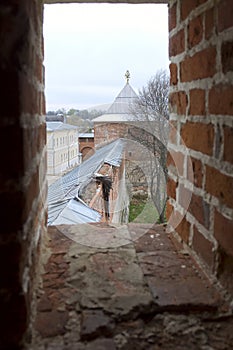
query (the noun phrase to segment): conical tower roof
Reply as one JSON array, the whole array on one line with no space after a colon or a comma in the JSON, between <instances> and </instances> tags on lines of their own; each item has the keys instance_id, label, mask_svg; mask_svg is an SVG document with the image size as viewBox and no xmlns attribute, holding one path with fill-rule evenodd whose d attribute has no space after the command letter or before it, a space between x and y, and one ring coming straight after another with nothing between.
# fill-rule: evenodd
<instances>
[{"instance_id":1,"label":"conical tower roof","mask_svg":"<svg viewBox=\"0 0 233 350\"><path fill-rule=\"evenodd\" d=\"M106 113L97 118L93 119L93 122L126 122L132 119L131 110L132 107L135 101L138 97L136 93L133 89L129 83L129 79L130 75L128 71L127 71L125 75L127 81L125 85L118 95L117 96L112 104L106 112Z\"/></svg>"},{"instance_id":2,"label":"conical tower roof","mask_svg":"<svg viewBox=\"0 0 233 350\"><path fill-rule=\"evenodd\" d=\"M133 104L137 98L137 95L129 83L127 82L123 89L121 91L115 99L113 103L109 108L106 113L107 114L128 114L130 113L130 109Z\"/></svg>"}]
</instances>

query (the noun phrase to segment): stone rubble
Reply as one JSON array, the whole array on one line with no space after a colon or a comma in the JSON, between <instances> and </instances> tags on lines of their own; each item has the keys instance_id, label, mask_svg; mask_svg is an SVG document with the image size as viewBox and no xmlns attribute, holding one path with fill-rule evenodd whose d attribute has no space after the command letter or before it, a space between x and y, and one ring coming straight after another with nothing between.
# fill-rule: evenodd
<instances>
[{"instance_id":1,"label":"stone rubble","mask_svg":"<svg viewBox=\"0 0 233 350\"><path fill-rule=\"evenodd\" d=\"M32 343L27 346L31 350L165 350L171 349L188 350L218 350L233 349L233 317L228 304L214 284L210 282L202 271L170 234L166 233L162 225L128 224L127 229L128 233L127 244L102 248L87 246L70 239L75 227L49 227L49 243L50 255L44 265L43 282L42 289L38 291L38 311L34 326ZM108 233L108 226L95 225L96 233L100 234L103 227L106 236ZM109 230L112 236L112 226Z\"/></svg>"}]
</instances>

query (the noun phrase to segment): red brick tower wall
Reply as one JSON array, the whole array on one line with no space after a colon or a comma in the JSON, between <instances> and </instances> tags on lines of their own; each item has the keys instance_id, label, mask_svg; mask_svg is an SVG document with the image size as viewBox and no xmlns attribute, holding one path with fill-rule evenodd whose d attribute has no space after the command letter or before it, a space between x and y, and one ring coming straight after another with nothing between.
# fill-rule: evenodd
<instances>
[{"instance_id":1,"label":"red brick tower wall","mask_svg":"<svg viewBox=\"0 0 233 350\"><path fill-rule=\"evenodd\" d=\"M110 142L119 138L127 138L128 136L128 125L125 123L110 123L106 122L104 123L95 123L94 127L95 139L95 147L99 147Z\"/></svg>"},{"instance_id":2,"label":"red brick tower wall","mask_svg":"<svg viewBox=\"0 0 233 350\"><path fill-rule=\"evenodd\" d=\"M207 270L217 277L220 282L233 295L233 143L233 0L214 1L200 0L171 0L169 7L169 47L171 83L170 104L171 122L177 132L173 129L170 134L169 149L173 157L168 157L169 174L168 193L170 197L168 207L168 216L173 209L175 214L171 221L175 230ZM191 196L191 200L187 211L185 207ZM194 172L193 182L191 167ZM192 166L187 165L190 159Z\"/></svg>"},{"instance_id":3,"label":"red brick tower wall","mask_svg":"<svg viewBox=\"0 0 233 350\"><path fill-rule=\"evenodd\" d=\"M1 92L0 97L0 147L1 161L0 192L1 209L0 258L0 292L1 296L0 315L1 319L0 344L0 349L20 349L26 331L33 315L32 304L34 286L39 254L41 236L44 229L45 221L46 184L45 179L46 170L45 151L46 132L44 119L45 111L44 95L43 58L42 20L43 6L41 0L9 0L0 2L0 36L1 40L0 59Z\"/></svg>"}]
</instances>

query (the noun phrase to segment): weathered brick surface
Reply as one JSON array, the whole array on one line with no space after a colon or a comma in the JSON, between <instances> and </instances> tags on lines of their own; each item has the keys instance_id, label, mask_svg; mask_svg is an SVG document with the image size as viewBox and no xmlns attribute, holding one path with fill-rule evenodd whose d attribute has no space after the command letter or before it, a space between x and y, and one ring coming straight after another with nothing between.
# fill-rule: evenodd
<instances>
[{"instance_id":1,"label":"weathered brick surface","mask_svg":"<svg viewBox=\"0 0 233 350\"><path fill-rule=\"evenodd\" d=\"M211 270L213 267L214 259L213 244L208 240L200 233L196 227L194 227L194 232L192 245L197 254L201 256L201 257L209 267Z\"/></svg>"},{"instance_id":2,"label":"weathered brick surface","mask_svg":"<svg viewBox=\"0 0 233 350\"><path fill-rule=\"evenodd\" d=\"M185 47L185 33L183 29L177 33L172 36L169 40L169 56L175 56L183 52Z\"/></svg>"},{"instance_id":3,"label":"weathered brick surface","mask_svg":"<svg viewBox=\"0 0 233 350\"><path fill-rule=\"evenodd\" d=\"M211 8L205 12L205 38L208 39L210 38L213 33L215 28L214 23L214 8Z\"/></svg>"},{"instance_id":4,"label":"weathered brick surface","mask_svg":"<svg viewBox=\"0 0 233 350\"><path fill-rule=\"evenodd\" d=\"M204 124L198 123L188 122L184 124L183 125L181 129L181 135L185 145L189 148L203 153L206 154L211 155L213 154L214 134L214 129L213 125L209 124Z\"/></svg>"},{"instance_id":5,"label":"weathered brick surface","mask_svg":"<svg viewBox=\"0 0 233 350\"><path fill-rule=\"evenodd\" d=\"M205 90L201 89L194 89L190 90L190 107L189 111L190 115L204 115L206 114L205 103Z\"/></svg>"},{"instance_id":6,"label":"weathered brick surface","mask_svg":"<svg viewBox=\"0 0 233 350\"><path fill-rule=\"evenodd\" d=\"M221 51L221 55L222 69L224 74L225 74L229 71L233 71L233 41L227 41L222 44Z\"/></svg>"},{"instance_id":7,"label":"weathered brick surface","mask_svg":"<svg viewBox=\"0 0 233 350\"><path fill-rule=\"evenodd\" d=\"M232 98L233 94L233 86L231 85L226 85L220 84L215 86L210 90L209 95L209 111L211 114L228 115L233 115L233 102Z\"/></svg>"},{"instance_id":8,"label":"weathered brick surface","mask_svg":"<svg viewBox=\"0 0 233 350\"><path fill-rule=\"evenodd\" d=\"M231 176L226 175L222 173L217 169L210 166L206 166L206 183L205 187L206 191L219 199L220 203L222 203L230 207L231 208L233 208L233 198L232 194L233 182L233 177Z\"/></svg>"},{"instance_id":9,"label":"weathered brick surface","mask_svg":"<svg viewBox=\"0 0 233 350\"><path fill-rule=\"evenodd\" d=\"M170 67L170 84L173 85L177 85L178 80L177 73L178 75L177 70L177 65L175 63L171 63L169 67Z\"/></svg>"},{"instance_id":10,"label":"weathered brick surface","mask_svg":"<svg viewBox=\"0 0 233 350\"><path fill-rule=\"evenodd\" d=\"M233 256L233 221L225 217L220 213L216 210L215 212L214 219L214 235L215 237L218 241L220 245L228 254Z\"/></svg>"},{"instance_id":11,"label":"weathered brick surface","mask_svg":"<svg viewBox=\"0 0 233 350\"><path fill-rule=\"evenodd\" d=\"M183 217L180 222L176 228L176 230L180 236L183 241L187 244L188 244L190 235L190 224L185 217ZM181 216L177 211L176 216Z\"/></svg>"},{"instance_id":12,"label":"weathered brick surface","mask_svg":"<svg viewBox=\"0 0 233 350\"><path fill-rule=\"evenodd\" d=\"M192 157L191 156L192 170L193 182L196 187L202 187L203 179L203 166L201 161ZM188 177L191 181L192 180L191 175L188 175Z\"/></svg>"},{"instance_id":13,"label":"weathered brick surface","mask_svg":"<svg viewBox=\"0 0 233 350\"><path fill-rule=\"evenodd\" d=\"M179 184L178 187L178 202L183 208L187 210L190 204L190 203L192 196L192 192L182 184Z\"/></svg>"},{"instance_id":14,"label":"weathered brick surface","mask_svg":"<svg viewBox=\"0 0 233 350\"><path fill-rule=\"evenodd\" d=\"M176 191L177 183L173 180L170 178L169 177L167 184L167 195L175 199L176 199Z\"/></svg>"},{"instance_id":15,"label":"weathered brick surface","mask_svg":"<svg viewBox=\"0 0 233 350\"><path fill-rule=\"evenodd\" d=\"M167 164L168 166L171 165L175 167L176 169L176 173L179 175L183 175L184 171L184 157L183 153L179 152L177 152L170 150L170 152L168 152L167 159Z\"/></svg>"},{"instance_id":16,"label":"weathered brick surface","mask_svg":"<svg viewBox=\"0 0 233 350\"><path fill-rule=\"evenodd\" d=\"M177 92L171 93L169 98L170 102L171 108L170 107L171 112L179 114L184 115L186 114L187 104L188 103L187 99L187 95L185 91L181 91Z\"/></svg>"},{"instance_id":17,"label":"weathered brick surface","mask_svg":"<svg viewBox=\"0 0 233 350\"><path fill-rule=\"evenodd\" d=\"M233 164L233 128L225 126L224 129L224 147L223 156L223 160L229 162Z\"/></svg>"},{"instance_id":18,"label":"weathered brick surface","mask_svg":"<svg viewBox=\"0 0 233 350\"><path fill-rule=\"evenodd\" d=\"M191 48L198 44L202 39L203 37L203 16L201 15L197 17L190 21L188 28L188 42L189 48Z\"/></svg>"},{"instance_id":19,"label":"weathered brick surface","mask_svg":"<svg viewBox=\"0 0 233 350\"><path fill-rule=\"evenodd\" d=\"M177 122L175 121L170 121L169 124L169 141L172 143L176 144L177 140L177 134L178 136L177 127Z\"/></svg>"},{"instance_id":20,"label":"weathered brick surface","mask_svg":"<svg viewBox=\"0 0 233 350\"><path fill-rule=\"evenodd\" d=\"M191 202L188 210L197 220L200 223L205 227L208 229L209 228L210 220L210 211L209 204L201 197L194 194L192 194Z\"/></svg>"},{"instance_id":21,"label":"weathered brick surface","mask_svg":"<svg viewBox=\"0 0 233 350\"><path fill-rule=\"evenodd\" d=\"M191 11L195 10L198 6L206 2L208 0L191 0L187 1L181 1L181 19L183 20L187 18Z\"/></svg>"},{"instance_id":22,"label":"weathered brick surface","mask_svg":"<svg viewBox=\"0 0 233 350\"><path fill-rule=\"evenodd\" d=\"M188 210L187 218L191 220L191 227L181 226L175 229L186 244L193 236L192 248L197 252L197 256L209 266L225 287L232 292L233 288L229 278L232 271L232 258L226 248L226 244L221 244L219 240L213 250L212 244L215 234L211 217L214 211L221 212L232 222L229 216L233 207L232 192L233 184L231 166L233 162L232 149L232 131L231 120L233 113L233 88L231 76L233 69L232 52L233 2L229 0L216 1L196 0L185 1L175 2L176 10L176 22L174 26L174 9L170 9L171 19L170 31L172 35L169 44L171 80L170 109L172 113L172 119L181 135L182 140L191 152L191 165L187 170L187 179L186 172L180 173L182 185L178 182L176 193L178 204L171 200L167 209L169 216L172 211L171 202L174 206L174 210L180 211L179 204L184 208L192 194L192 198ZM180 145L180 138L171 131L170 136L171 149L186 153ZM172 177L177 176L171 156L169 153L167 163ZM221 225L218 237L228 240L227 234ZM174 193L169 182L169 192L173 199ZM203 232L207 232L208 239L204 238ZM193 192L190 182L194 184ZM186 233L191 231L191 237Z\"/></svg>"},{"instance_id":23,"label":"weathered brick surface","mask_svg":"<svg viewBox=\"0 0 233 350\"><path fill-rule=\"evenodd\" d=\"M169 31L170 31L176 27L176 22L177 22L176 18L177 14L177 4L175 3L174 5L169 7Z\"/></svg>"},{"instance_id":24,"label":"weathered brick surface","mask_svg":"<svg viewBox=\"0 0 233 350\"><path fill-rule=\"evenodd\" d=\"M218 29L220 32L233 26L233 4L231 0L221 0L218 5Z\"/></svg>"},{"instance_id":25,"label":"weathered brick surface","mask_svg":"<svg viewBox=\"0 0 233 350\"><path fill-rule=\"evenodd\" d=\"M189 57L186 57L186 59L180 63L181 79L182 82L187 82L189 81L211 77L216 73L216 48L214 47L209 47Z\"/></svg>"}]
</instances>

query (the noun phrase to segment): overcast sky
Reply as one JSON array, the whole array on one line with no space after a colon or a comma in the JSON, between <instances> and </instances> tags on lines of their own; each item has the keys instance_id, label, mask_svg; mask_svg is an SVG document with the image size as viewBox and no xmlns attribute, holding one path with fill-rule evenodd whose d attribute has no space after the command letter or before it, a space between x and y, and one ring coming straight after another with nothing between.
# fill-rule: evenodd
<instances>
[{"instance_id":1,"label":"overcast sky","mask_svg":"<svg viewBox=\"0 0 233 350\"><path fill-rule=\"evenodd\" d=\"M131 76L130 83L136 92L143 87L158 69L168 69L168 12L167 5L163 5L95 4L57 4L55 5L45 5L44 22L45 56L45 83L46 103L47 111L62 108L68 109L73 108L81 109L112 102L125 84L124 73L129 69Z\"/></svg>"}]
</instances>

